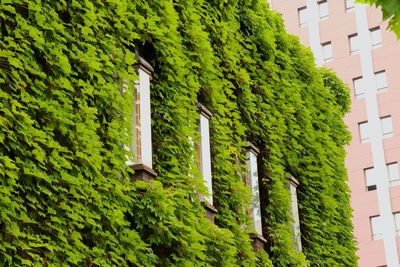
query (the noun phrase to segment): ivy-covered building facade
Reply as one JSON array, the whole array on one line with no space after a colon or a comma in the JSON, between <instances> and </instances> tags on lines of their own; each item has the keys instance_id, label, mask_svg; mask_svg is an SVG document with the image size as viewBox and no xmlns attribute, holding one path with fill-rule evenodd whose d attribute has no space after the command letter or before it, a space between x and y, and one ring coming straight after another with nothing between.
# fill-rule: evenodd
<instances>
[{"instance_id":1,"label":"ivy-covered building facade","mask_svg":"<svg viewBox=\"0 0 400 267\"><path fill-rule=\"evenodd\" d=\"M0 4L0 171L0 266L357 266L343 148L351 138L342 118L349 109L349 89L329 70L316 67L311 51L300 44L297 38L286 33L280 15L270 10L264 0L228 1L168 0L148 1L108 0L75 1L3 0Z\"/></svg>"}]
</instances>

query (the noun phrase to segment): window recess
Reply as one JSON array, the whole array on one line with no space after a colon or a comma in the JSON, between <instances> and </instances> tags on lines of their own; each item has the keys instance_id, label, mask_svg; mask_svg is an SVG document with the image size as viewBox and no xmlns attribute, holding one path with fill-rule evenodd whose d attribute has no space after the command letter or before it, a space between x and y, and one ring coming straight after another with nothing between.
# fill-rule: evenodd
<instances>
[{"instance_id":1,"label":"window recess","mask_svg":"<svg viewBox=\"0 0 400 267\"><path fill-rule=\"evenodd\" d=\"M322 46L324 61L326 63L331 62L333 59L333 54L332 43L330 42L325 42L327 43L323 43Z\"/></svg>"},{"instance_id":2,"label":"window recess","mask_svg":"<svg viewBox=\"0 0 400 267\"><path fill-rule=\"evenodd\" d=\"M250 210L250 214L252 219L252 230L256 233L250 233L250 237L253 241L253 248L257 251L265 247L266 241L263 236L262 225L261 207L260 200L259 180L258 171L258 156L260 151L255 146L248 142L246 153L247 172L248 171L245 181L246 185L251 188L250 189L252 193L252 201Z\"/></svg>"},{"instance_id":3,"label":"window recess","mask_svg":"<svg viewBox=\"0 0 400 267\"><path fill-rule=\"evenodd\" d=\"M290 192L291 202L291 211L293 219L292 227L293 229L294 235L294 239L296 244L296 248L298 251L302 251L301 235L300 224L299 211L298 206L297 189L299 185L299 181L295 178L292 175L289 179L289 181L288 188Z\"/></svg>"},{"instance_id":4,"label":"window recess","mask_svg":"<svg viewBox=\"0 0 400 267\"><path fill-rule=\"evenodd\" d=\"M366 121L358 123L359 135L361 144L362 143L367 143L369 140L369 128L368 121Z\"/></svg>"},{"instance_id":5,"label":"window recess","mask_svg":"<svg viewBox=\"0 0 400 267\"><path fill-rule=\"evenodd\" d=\"M353 34L348 36L350 50L350 54L354 54L358 52L359 52L360 48L360 43L358 34Z\"/></svg>"},{"instance_id":6,"label":"window recess","mask_svg":"<svg viewBox=\"0 0 400 267\"><path fill-rule=\"evenodd\" d=\"M390 115L388 116L382 117L381 120L382 134L384 138L390 137L393 136L393 130L392 119Z\"/></svg>"},{"instance_id":7,"label":"window recess","mask_svg":"<svg viewBox=\"0 0 400 267\"><path fill-rule=\"evenodd\" d=\"M197 162L204 184L207 189L207 195L203 196L200 195L200 199L202 202L206 210L206 217L214 223L214 216L218 211L214 208L213 203L212 175L211 149L210 136L210 121L212 114L205 106L200 103L197 103L197 106L199 114L199 120L198 129L200 137L199 143L196 147L198 158Z\"/></svg>"},{"instance_id":8,"label":"window recess","mask_svg":"<svg viewBox=\"0 0 400 267\"><path fill-rule=\"evenodd\" d=\"M395 186L400 185L399 167L397 162L387 163L387 168L389 180L389 182L391 186Z\"/></svg>"},{"instance_id":9,"label":"window recess","mask_svg":"<svg viewBox=\"0 0 400 267\"><path fill-rule=\"evenodd\" d=\"M138 68L138 80L135 82L133 102L133 111L131 116L132 132L131 134L132 138L128 149L134 157L132 159L128 159L126 163L132 167L135 171L135 178L146 180L153 178L157 174L153 171L152 150L151 116L150 82L154 71L148 62L139 56L137 56Z\"/></svg>"},{"instance_id":10,"label":"window recess","mask_svg":"<svg viewBox=\"0 0 400 267\"><path fill-rule=\"evenodd\" d=\"M364 175L366 187L367 192L368 191L373 191L377 189L375 171L373 167L368 168L364 169Z\"/></svg>"},{"instance_id":11,"label":"window recess","mask_svg":"<svg viewBox=\"0 0 400 267\"><path fill-rule=\"evenodd\" d=\"M308 12L306 7L302 7L298 9L298 13L299 23L300 27L305 27L303 26L307 25L309 19L308 18Z\"/></svg>"},{"instance_id":12,"label":"window recess","mask_svg":"<svg viewBox=\"0 0 400 267\"><path fill-rule=\"evenodd\" d=\"M375 72L376 88L378 92L381 91L385 91L383 90L387 89L387 79L385 70L381 70L383 71Z\"/></svg>"},{"instance_id":13,"label":"window recess","mask_svg":"<svg viewBox=\"0 0 400 267\"><path fill-rule=\"evenodd\" d=\"M371 29L370 30L371 40L372 46L373 48L377 48L382 46L382 37L380 27L376 27Z\"/></svg>"},{"instance_id":14,"label":"window recess","mask_svg":"<svg viewBox=\"0 0 400 267\"><path fill-rule=\"evenodd\" d=\"M379 240L383 238L383 231L382 218L379 216L374 216L370 217L370 222L372 238L374 240Z\"/></svg>"},{"instance_id":15,"label":"window recess","mask_svg":"<svg viewBox=\"0 0 400 267\"><path fill-rule=\"evenodd\" d=\"M319 1L318 4L319 10L320 20L324 20L328 18L329 14L328 6L328 2L325 0L321 1Z\"/></svg>"}]
</instances>

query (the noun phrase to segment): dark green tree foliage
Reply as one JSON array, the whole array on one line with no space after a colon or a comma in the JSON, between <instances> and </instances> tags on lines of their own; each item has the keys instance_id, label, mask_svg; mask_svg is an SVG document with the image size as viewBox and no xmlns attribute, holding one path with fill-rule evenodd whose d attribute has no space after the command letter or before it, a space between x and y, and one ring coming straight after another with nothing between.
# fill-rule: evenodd
<instances>
[{"instance_id":1,"label":"dark green tree foliage","mask_svg":"<svg viewBox=\"0 0 400 267\"><path fill-rule=\"evenodd\" d=\"M0 266L327 266L356 266L355 246L352 235L351 216L343 147L349 140L349 134L342 120L349 107L348 89L333 73L314 67L311 52L299 44L298 40L286 33L280 16L269 10L264 0L161 0L155 1L99 0L73 1L27 0L0 0L0 262ZM128 178L131 171L125 166L125 152L121 144L128 143L129 126L127 120L132 109L133 82L137 79L135 49L156 68L151 90L152 97L153 139L155 169L159 175L153 182L132 181ZM199 100L214 113L211 129L215 207L219 210L215 225L204 218L204 211L196 195L205 190L193 159L195 152L188 136L198 141L197 126L198 115L195 105ZM242 178L246 171L244 154L247 139L261 149L259 164L263 202L264 234L268 241L267 252L254 253L248 235L250 220L246 214L251 199L250 190L243 185ZM294 175L300 182L299 195L304 254L295 250L292 237L289 193L286 187L288 175ZM123 83L128 85L129 90L123 89Z\"/></svg>"}]
</instances>

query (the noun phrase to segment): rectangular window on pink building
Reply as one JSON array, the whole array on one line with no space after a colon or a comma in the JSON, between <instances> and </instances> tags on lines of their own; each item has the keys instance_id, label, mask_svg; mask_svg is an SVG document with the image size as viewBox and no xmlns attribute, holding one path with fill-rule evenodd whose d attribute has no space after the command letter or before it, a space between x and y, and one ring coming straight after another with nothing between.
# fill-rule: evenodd
<instances>
[{"instance_id":1,"label":"rectangular window on pink building","mask_svg":"<svg viewBox=\"0 0 400 267\"><path fill-rule=\"evenodd\" d=\"M382 44L382 39L380 27L377 27L370 29L371 38L371 42L373 47L376 48L380 47Z\"/></svg>"},{"instance_id":2,"label":"rectangular window on pink building","mask_svg":"<svg viewBox=\"0 0 400 267\"><path fill-rule=\"evenodd\" d=\"M353 0L345 0L345 4L346 10L347 12L353 9L354 9L355 5L355 1Z\"/></svg>"},{"instance_id":3,"label":"rectangular window on pink building","mask_svg":"<svg viewBox=\"0 0 400 267\"><path fill-rule=\"evenodd\" d=\"M356 98L361 98L365 96L365 88L363 84L363 79L362 77L358 77L353 79L353 83L354 93Z\"/></svg>"},{"instance_id":4,"label":"rectangular window on pink building","mask_svg":"<svg viewBox=\"0 0 400 267\"><path fill-rule=\"evenodd\" d=\"M351 36L350 34L348 38L349 40L350 53L353 54L359 52L360 48L360 46L358 34L352 34Z\"/></svg>"},{"instance_id":5,"label":"rectangular window on pink building","mask_svg":"<svg viewBox=\"0 0 400 267\"><path fill-rule=\"evenodd\" d=\"M360 142L363 143L365 143L369 141L369 130L368 121L363 121L365 122L361 122L358 124L359 132Z\"/></svg>"},{"instance_id":6,"label":"rectangular window on pink building","mask_svg":"<svg viewBox=\"0 0 400 267\"><path fill-rule=\"evenodd\" d=\"M372 167L370 168L368 168L364 169L364 175L366 187L367 191L372 191L377 189L375 176L374 172L374 168Z\"/></svg>"},{"instance_id":7,"label":"rectangular window on pink building","mask_svg":"<svg viewBox=\"0 0 400 267\"><path fill-rule=\"evenodd\" d=\"M387 79L385 70L377 72L375 74L376 85L376 88L378 91L382 90L387 89Z\"/></svg>"},{"instance_id":8,"label":"rectangular window on pink building","mask_svg":"<svg viewBox=\"0 0 400 267\"><path fill-rule=\"evenodd\" d=\"M393 130L392 119L390 115L381 118L381 124L383 137L385 138L393 136Z\"/></svg>"},{"instance_id":9,"label":"rectangular window on pink building","mask_svg":"<svg viewBox=\"0 0 400 267\"><path fill-rule=\"evenodd\" d=\"M399 167L397 162L395 162L387 164L387 168L389 180L391 186L400 185Z\"/></svg>"},{"instance_id":10,"label":"rectangular window on pink building","mask_svg":"<svg viewBox=\"0 0 400 267\"><path fill-rule=\"evenodd\" d=\"M323 19L327 19L329 15L328 4L329 3L325 0L321 1L318 2L318 3L320 19L323 20Z\"/></svg>"},{"instance_id":11,"label":"rectangular window on pink building","mask_svg":"<svg viewBox=\"0 0 400 267\"><path fill-rule=\"evenodd\" d=\"M324 59L325 62L329 62L333 60L333 51L332 44L331 42L327 42L322 44L322 47Z\"/></svg>"},{"instance_id":12,"label":"rectangular window on pink building","mask_svg":"<svg viewBox=\"0 0 400 267\"><path fill-rule=\"evenodd\" d=\"M380 216L372 216L374 217L370 217L370 221L372 238L374 240L379 240L383 238L383 229L382 220Z\"/></svg>"},{"instance_id":13,"label":"rectangular window on pink building","mask_svg":"<svg viewBox=\"0 0 400 267\"><path fill-rule=\"evenodd\" d=\"M398 213L394 213L395 224L396 228L397 235L400 235L400 212L396 212Z\"/></svg>"},{"instance_id":14,"label":"rectangular window on pink building","mask_svg":"<svg viewBox=\"0 0 400 267\"><path fill-rule=\"evenodd\" d=\"M308 22L308 16L307 18L308 14L307 9L306 7L302 7L298 9L298 11L299 23L300 27L305 26Z\"/></svg>"}]
</instances>

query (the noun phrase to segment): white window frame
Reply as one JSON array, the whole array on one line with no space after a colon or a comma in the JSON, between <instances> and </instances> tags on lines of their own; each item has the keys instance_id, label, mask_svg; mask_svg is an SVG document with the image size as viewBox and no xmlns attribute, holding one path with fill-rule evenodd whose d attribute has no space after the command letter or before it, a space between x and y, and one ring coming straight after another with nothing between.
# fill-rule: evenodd
<instances>
[{"instance_id":1,"label":"white window frame","mask_svg":"<svg viewBox=\"0 0 400 267\"><path fill-rule=\"evenodd\" d=\"M379 92L386 91L388 87L386 71L384 70L380 70L382 71L375 72L376 90Z\"/></svg>"},{"instance_id":2,"label":"white window frame","mask_svg":"<svg viewBox=\"0 0 400 267\"><path fill-rule=\"evenodd\" d=\"M386 163L388 175L390 185L393 186L400 185L400 178L398 162L396 162Z\"/></svg>"},{"instance_id":3,"label":"white window frame","mask_svg":"<svg viewBox=\"0 0 400 267\"><path fill-rule=\"evenodd\" d=\"M308 23L308 10L306 6L303 7L299 8L298 9L298 16L299 26L302 27L306 26Z\"/></svg>"},{"instance_id":4,"label":"white window frame","mask_svg":"<svg viewBox=\"0 0 400 267\"><path fill-rule=\"evenodd\" d=\"M393 123L391 115L389 115L380 118L381 122L381 126L382 134L384 138L392 137L393 135Z\"/></svg>"},{"instance_id":5,"label":"white window frame","mask_svg":"<svg viewBox=\"0 0 400 267\"><path fill-rule=\"evenodd\" d=\"M366 92L365 89L363 82L363 78L364 77L361 76L353 78L353 85L355 98L359 99L364 97Z\"/></svg>"},{"instance_id":6,"label":"white window frame","mask_svg":"<svg viewBox=\"0 0 400 267\"><path fill-rule=\"evenodd\" d=\"M373 48L378 48L382 46L382 33L380 28L379 26L377 27L371 28L370 31L371 39L371 43Z\"/></svg>"},{"instance_id":7,"label":"white window frame","mask_svg":"<svg viewBox=\"0 0 400 267\"><path fill-rule=\"evenodd\" d=\"M348 36L349 46L350 54L354 54L359 53L360 49L360 41L359 37L357 33L356 33Z\"/></svg>"},{"instance_id":8,"label":"white window frame","mask_svg":"<svg viewBox=\"0 0 400 267\"><path fill-rule=\"evenodd\" d=\"M400 236L400 211L398 212L393 213L395 224L396 231L398 236Z\"/></svg>"},{"instance_id":9,"label":"white window frame","mask_svg":"<svg viewBox=\"0 0 400 267\"><path fill-rule=\"evenodd\" d=\"M360 143L365 143L369 142L370 139L369 134L369 126L368 121L358 122L358 127Z\"/></svg>"},{"instance_id":10,"label":"white window frame","mask_svg":"<svg viewBox=\"0 0 400 267\"><path fill-rule=\"evenodd\" d=\"M324 20L329 18L329 9L328 2L327 0L323 0L318 2L318 8L320 20ZM322 9L325 8L326 10Z\"/></svg>"},{"instance_id":11,"label":"white window frame","mask_svg":"<svg viewBox=\"0 0 400 267\"><path fill-rule=\"evenodd\" d=\"M333 49L332 42L330 41L321 44L323 52L324 60L325 64L326 63L333 61Z\"/></svg>"},{"instance_id":12,"label":"white window frame","mask_svg":"<svg viewBox=\"0 0 400 267\"><path fill-rule=\"evenodd\" d=\"M298 251L302 251L301 233L300 224L297 193L297 188L299 184L298 180L292 176L290 177L289 188L291 200L291 211L293 219L292 228L293 228L295 243L296 241L296 247Z\"/></svg>"},{"instance_id":13,"label":"white window frame","mask_svg":"<svg viewBox=\"0 0 400 267\"><path fill-rule=\"evenodd\" d=\"M199 151L200 155L199 156L200 163L199 164L201 174L205 185L207 189L208 193L204 198L206 202L212 206L213 204L212 178L211 154L210 131L210 121L212 114L206 107L199 103L197 103L198 110L200 114L199 123L199 135L200 133Z\"/></svg>"},{"instance_id":14,"label":"white window frame","mask_svg":"<svg viewBox=\"0 0 400 267\"><path fill-rule=\"evenodd\" d=\"M248 185L251 189L253 198L251 205L251 212L253 224L254 229L258 235L262 235L262 220L261 213L260 194L259 187L258 166L257 159L259 151L256 147L251 144L249 144L246 154L247 162L246 160L247 165L248 175Z\"/></svg>"},{"instance_id":15,"label":"white window frame","mask_svg":"<svg viewBox=\"0 0 400 267\"><path fill-rule=\"evenodd\" d=\"M152 159L152 143L151 120L151 108L150 89L151 81L154 70L148 62L139 56L137 57L138 67L138 79L135 83L133 105L133 110L131 120L132 126L131 141L129 147L125 148L133 153L133 162L131 159L127 159L126 164L133 165L141 164L151 169L153 164Z\"/></svg>"},{"instance_id":16,"label":"white window frame","mask_svg":"<svg viewBox=\"0 0 400 267\"><path fill-rule=\"evenodd\" d=\"M372 216L368 219L370 219L370 225L372 240L378 240L383 239L382 219L381 216L377 215L378 216Z\"/></svg>"},{"instance_id":17,"label":"white window frame","mask_svg":"<svg viewBox=\"0 0 400 267\"><path fill-rule=\"evenodd\" d=\"M345 6L346 12L349 12L350 10L354 10L355 6L355 1L353 0L345 0Z\"/></svg>"},{"instance_id":18,"label":"white window frame","mask_svg":"<svg viewBox=\"0 0 400 267\"><path fill-rule=\"evenodd\" d=\"M366 189L368 191L374 191L377 189L377 185L376 180L375 170L373 167L369 167L364 169L364 177Z\"/></svg>"}]
</instances>

